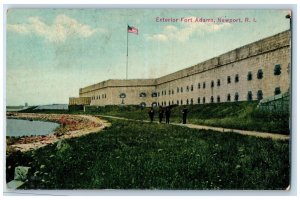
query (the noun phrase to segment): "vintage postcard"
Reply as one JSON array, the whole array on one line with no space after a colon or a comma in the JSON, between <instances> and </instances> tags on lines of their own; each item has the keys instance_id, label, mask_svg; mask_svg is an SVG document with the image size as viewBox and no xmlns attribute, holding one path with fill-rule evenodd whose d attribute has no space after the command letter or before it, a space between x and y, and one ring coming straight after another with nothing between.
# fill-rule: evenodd
<instances>
[{"instance_id":1,"label":"vintage postcard","mask_svg":"<svg viewBox=\"0 0 300 200\"><path fill-rule=\"evenodd\" d=\"M12 8L7 10L6 35L6 172L6 191L41 189L46 190L67 190L71 189L86 190L96 189L161 190L289 190L291 181L290 137L291 133L291 112L292 36L292 11L283 9L237 9L233 10L209 9L168 9L162 8L140 9L91 9Z\"/></svg>"}]
</instances>

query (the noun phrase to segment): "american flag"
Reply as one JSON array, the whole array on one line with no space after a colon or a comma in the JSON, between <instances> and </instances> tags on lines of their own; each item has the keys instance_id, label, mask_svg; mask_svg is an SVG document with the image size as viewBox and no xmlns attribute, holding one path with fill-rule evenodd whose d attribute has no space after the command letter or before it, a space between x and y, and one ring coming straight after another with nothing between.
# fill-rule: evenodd
<instances>
[{"instance_id":1,"label":"american flag","mask_svg":"<svg viewBox=\"0 0 300 200\"><path fill-rule=\"evenodd\" d=\"M131 33L138 34L138 29L134 27L132 27L128 25L128 33Z\"/></svg>"}]
</instances>

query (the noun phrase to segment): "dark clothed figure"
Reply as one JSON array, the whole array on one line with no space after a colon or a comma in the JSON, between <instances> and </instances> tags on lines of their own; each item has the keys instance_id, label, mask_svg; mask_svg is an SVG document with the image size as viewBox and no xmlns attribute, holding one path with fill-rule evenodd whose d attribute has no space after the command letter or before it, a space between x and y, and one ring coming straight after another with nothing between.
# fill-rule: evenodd
<instances>
[{"instance_id":1,"label":"dark clothed figure","mask_svg":"<svg viewBox=\"0 0 300 200\"><path fill-rule=\"evenodd\" d=\"M170 118L171 111L169 107L167 107L166 110L165 114L166 116L166 123L169 124L170 120L169 122Z\"/></svg>"},{"instance_id":2,"label":"dark clothed figure","mask_svg":"<svg viewBox=\"0 0 300 200\"><path fill-rule=\"evenodd\" d=\"M187 115L188 111L187 108L184 108L182 111L182 123L185 124L186 124Z\"/></svg>"},{"instance_id":3,"label":"dark clothed figure","mask_svg":"<svg viewBox=\"0 0 300 200\"><path fill-rule=\"evenodd\" d=\"M152 107L148 113L150 118L151 123L152 122L153 122L155 112L154 114L154 111Z\"/></svg>"},{"instance_id":4,"label":"dark clothed figure","mask_svg":"<svg viewBox=\"0 0 300 200\"><path fill-rule=\"evenodd\" d=\"M162 107L160 107L159 110L159 122L161 123L163 118L164 112Z\"/></svg>"}]
</instances>

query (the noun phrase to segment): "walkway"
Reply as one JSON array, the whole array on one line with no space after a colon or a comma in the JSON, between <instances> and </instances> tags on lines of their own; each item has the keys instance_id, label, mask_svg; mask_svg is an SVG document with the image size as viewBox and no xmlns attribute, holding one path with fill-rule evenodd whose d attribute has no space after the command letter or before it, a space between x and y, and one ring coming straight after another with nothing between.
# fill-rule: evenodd
<instances>
[{"instance_id":1,"label":"walkway","mask_svg":"<svg viewBox=\"0 0 300 200\"><path fill-rule=\"evenodd\" d=\"M211 130L221 132L228 132L239 133L237 134L252 136L264 138L271 138L275 140L289 140L290 136L288 135L271 133L263 132L251 131L234 129L217 127L208 126L192 124L191 124L171 123L169 124L180 126L182 126L195 129L204 130ZM146 120L140 120L130 119L121 117L102 115L97 115L95 116L102 117L103 117L115 119L119 119L131 121L148 122L150 123L150 121ZM156 123L160 123L158 122L153 122Z\"/></svg>"}]
</instances>

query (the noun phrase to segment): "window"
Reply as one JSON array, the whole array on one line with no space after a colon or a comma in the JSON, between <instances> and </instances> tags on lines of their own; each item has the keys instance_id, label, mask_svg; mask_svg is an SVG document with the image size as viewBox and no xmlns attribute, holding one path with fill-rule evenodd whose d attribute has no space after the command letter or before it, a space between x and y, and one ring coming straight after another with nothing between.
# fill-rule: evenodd
<instances>
[{"instance_id":1,"label":"window","mask_svg":"<svg viewBox=\"0 0 300 200\"><path fill-rule=\"evenodd\" d=\"M214 81L211 81L211 86L213 89L214 85Z\"/></svg>"},{"instance_id":2,"label":"window","mask_svg":"<svg viewBox=\"0 0 300 200\"><path fill-rule=\"evenodd\" d=\"M166 106L166 100L164 103L164 106Z\"/></svg>"},{"instance_id":3,"label":"window","mask_svg":"<svg viewBox=\"0 0 300 200\"><path fill-rule=\"evenodd\" d=\"M179 105L179 100L177 100L177 105Z\"/></svg>"},{"instance_id":4,"label":"window","mask_svg":"<svg viewBox=\"0 0 300 200\"><path fill-rule=\"evenodd\" d=\"M212 95L210 100L212 100L209 102L213 103L214 101L214 97Z\"/></svg>"},{"instance_id":5,"label":"window","mask_svg":"<svg viewBox=\"0 0 300 200\"><path fill-rule=\"evenodd\" d=\"M202 88L201 87L201 84L199 82L198 84L198 89Z\"/></svg>"},{"instance_id":6,"label":"window","mask_svg":"<svg viewBox=\"0 0 300 200\"><path fill-rule=\"evenodd\" d=\"M186 103L187 106L189 104L189 100L187 98Z\"/></svg>"},{"instance_id":7,"label":"window","mask_svg":"<svg viewBox=\"0 0 300 200\"><path fill-rule=\"evenodd\" d=\"M156 101L155 103L154 101L152 104L152 107L156 107L157 105Z\"/></svg>"},{"instance_id":8,"label":"window","mask_svg":"<svg viewBox=\"0 0 300 200\"><path fill-rule=\"evenodd\" d=\"M252 91L248 91L247 98L248 101L252 101L253 97L252 99Z\"/></svg>"},{"instance_id":9,"label":"window","mask_svg":"<svg viewBox=\"0 0 300 200\"><path fill-rule=\"evenodd\" d=\"M236 91L235 96L235 101L238 101L239 99L239 95Z\"/></svg>"},{"instance_id":10,"label":"window","mask_svg":"<svg viewBox=\"0 0 300 200\"><path fill-rule=\"evenodd\" d=\"M179 93L179 87L177 87L177 93Z\"/></svg>"},{"instance_id":11,"label":"window","mask_svg":"<svg viewBox=\"0 0 300 200\"><path fill-rule=\"evenodd\" d=\"M262 79L263 77L263 73L262 69L259 69L257 73L257 77L258 79Z\"/></svg>"},{"instance_id":12,"label":"window","mask_svg":"<svg viewBox=\"0 0 300 200\"><path fill-rule=\"evenodd\" d=\"M145 102L141 102L140 105L142 107L146 107L146 103Z\"/></svg>"},{"instance_id":13,"label":"window","mask_svg":"<svg viewBox=\"0 0 300 200\"><path fill-rule=\"evenodd\" d=\"M153 92L151 96L153 97L157 97L157 93L155 92Z\"/></svg>"},{"instance_id":14,"label":"window","mask_svg":"<svg viewBox=\"0 0 300 200\"><path fill-rule=\"evenodd\" d=\"M274 71L274 75L280 75L281 73L281 66L282 65L279 64L275 65Z\"/></svg>"},{"instance_id":15,"label":"window","mask_svg":"<svg viewBox=\"0 0 300 200\"><path fill-rule=\"evenodd\" d=\"M203 84L203 90L206 86L206 83L204 81Z\"/></svg>"},{"instance_id":16,"label":"window","mask_svg":"<svg viewBox=\"0 0 300 200\"><path fill-rule=\"evenodd\" d=\"M164 95L164 91L162 91L162 97Z\"/></svg>"},{"instance_id":17,"label":"window","mask_svg":"<svg viewBox=\"0 0 300 200\"><path fill-rule=\"evenodd\" d=\"M280 87L276 87L274 93L276 95L281 94L281 92Z\"/></svg>"},{"instance_id":18,"label":"window","mask_svg":"<svg viewBox=\"0 0 300 200\"><path fill-rule=\"evenodd\" d=\"M220 79L218 79L217 82L217 86L220 86Z\"/></svg>"},{"instance_id":19,"label":"window","mask_svg":"<svg viewBox=\"0 0 300 200\"><path fill-rule=\"evenodd\" d=\"M220 103L220 96L217 96L217 102Z\"/></svg>"},{"instance_id":20,"label":"window","mask_svg":"<svg viewBox=\"0 0 300 200\"><path fill-rule=\"evenodd\" d=\"M183 91L183 87L181 87L181 94Z\"/></svg>"},{"instance_id":21,"label":"window","mask_svg":"<svg viewBox=\"0 0 300 200\"><path fill-rule=\"evenodd\" d=\"M141 92L139 96L142 97L146 97L146 93L145 92Z\"/></svg>"},{"instance_id":22,"label":"window","mask_svg":"<svg viewBox=\"0 0 300 200\"><path fill-rule=\"evenodd\" d=\"M198 97L198 104L200 104L200 97Z\"/></svg>"},{"instance_id":23,"label":"window","mask_svg":"<svg viewBox=\"0 0 300 200\"><path fill-rule=\"evenodd\" d=\"M183 101L181 99L181 105L183 105Z\"/></svg>"},{"instance_id":24,"label":"window","mask_svg":"<svg viewBox=\"0 0 300 200\"><path fill-rule=\"evenodd\" d=\"M257 99L259 100L263 99L263 94L262 90L258 90L257 95Z\"/></svg>"},{"instance_id":25,"label":"window","mask_svg":"<svg viewBox=\"0 0 300 200\"><path fill-rule=\"evenodd\" d=\"M174 90L172 88L172 94L174 94Z\"/></svg>"},{"instance_id":26,"label":"window","mask_svg":"<svg viewBox=\"0 0 300 200\"><path fill-rule=\"evenodd\" d=\"M158 101L158 106L160 106L160 103Z\"/></svg>"},{"instance_id":27,"label":"window","mask_svg":"<svg viewBox=\"0 0 300 200\"><path fill-rule=\"evenodd\" d=\"M158 92L158 97L160 97L160 92Z\"/></svg>"},{"instance_id":28,"label":"window","mask_svg":"<svg viewBox=\"0 0 300 200\"><path fill-rule=\"evenodd\" d=\"M231 101L231 95L229 93L227 96L227 101Z\"/></svg>"},{"instance_id":29,"label":"window","mask_svg":"<svg viewBox=\"0 0 300 200\"><path fill-rule=\"evenodd\" d=\"M120 98L126 98L126 94L125 93L121 93L120 96Z\"/></svg>"},{"instance_id":30,"label":"window","mask_svg":"<svg viewBox=\"0 0 300 200\"><path fill-rule=\"evenodd\" d=\"M191 91L193 91L193 85L191 85Z\"/></svg>"},{"instance_id":31,"label":"window","mask_svg":"<svg viewBox=\"0 0 300 200\"><path fill-rule=\"evenodd\" d=\"M231 77L229 75L227 78L227 82L228 84L231 83Z\"/></svg>"},{"instance_id":32,"label":"window","mask_svg":"<svg viewBox=\"0 0 300 200\"><path fill-rule=\"evenodd\" d=\"M189 92L189 86L186 86L186 91Z\"/></svg>"},{"instance_id":33,"label":"window","mask_svg":"<svg viewBox=\"0 0 300 200\"><path fill-rule=\"evenodd\" d=\"M191 105L193 105L193 98L191 98Z\"/></svg>"},{"instance_id":34,"label":"window","mask_svg":"<svg viewBox=\"0 0 300 200\"><path fill-rule=\"evenodd\" d=\"M235 76L235 81L236 83L239 82L239 75L237 73Z\"/></svg>"},{"instance_id":35,"label":"window","mask_svg":"<svg viewBox=\"0 0 300 200\"><path fill-rule=\"evenodd\" d=\"M205 102L205 97L203 97L203 101L202 99L203 105Z\"/></svg>"},{"instance_id":36,"label":"window","mask_svg":"<svg viewBox=\"0 0 300 200\"><path fill-rule=\"evenodd\" d=\"M252 80L252 72L248 72L247 79L248 81Z\"/></svg>"}]
</instances>

